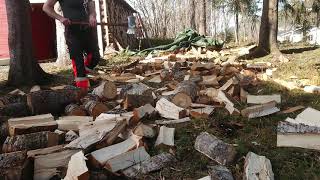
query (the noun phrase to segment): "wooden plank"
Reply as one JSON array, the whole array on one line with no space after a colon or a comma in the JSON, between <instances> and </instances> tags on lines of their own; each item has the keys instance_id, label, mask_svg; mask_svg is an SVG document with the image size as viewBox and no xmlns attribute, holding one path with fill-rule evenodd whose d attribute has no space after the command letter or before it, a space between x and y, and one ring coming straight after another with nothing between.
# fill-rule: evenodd
<instances>
[{"instance_id":1,"label":"wooden plank","mask_svg":"<svg viewBox=\"0 0 320 180\"><path fill-rule=\"evenodd\" d=\"M86 165L86 161L87 159L84 155L82 151L79 152L71 156L71 158L68 164L68 168L66 176L65 175L64 180L89 180L90 174L89 176L89 171Z\"/></svg>"}]
</instances>

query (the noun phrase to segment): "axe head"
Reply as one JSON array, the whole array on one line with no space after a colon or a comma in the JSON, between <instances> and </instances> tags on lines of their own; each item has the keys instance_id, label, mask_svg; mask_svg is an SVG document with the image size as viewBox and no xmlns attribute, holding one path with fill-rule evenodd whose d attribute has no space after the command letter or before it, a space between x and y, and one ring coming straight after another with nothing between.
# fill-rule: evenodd
<instances>
[{"instance_id":1,"label":"axe head","mask_svg":"<svg viewBox=\"0 0 320 180\"><path fill-rule=\"evenodd\" d=\"M128 19L128 27L127 34L133 34L134 35L135 34L136 26L136 17L134 16L129 16Z\"/></svg>"}]
</instances>

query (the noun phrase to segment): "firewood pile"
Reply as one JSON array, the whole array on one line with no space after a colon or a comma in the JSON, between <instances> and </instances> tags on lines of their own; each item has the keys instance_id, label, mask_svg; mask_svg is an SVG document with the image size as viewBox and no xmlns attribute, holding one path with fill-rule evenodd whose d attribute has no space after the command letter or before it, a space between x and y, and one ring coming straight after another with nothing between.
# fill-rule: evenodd
<instances>
[{"instance_id":1,"label":"firewood pile","mask_svg":"<svg viewBox=\"0 0 320 180\"><path fill-rule=\"evenodd\" d=\"M114 67L111 72L92 78L98 85L87 95L82 95L78 89L71 86L65 86L43 89L36 87L26 94L18 90L0 98L0 141L2 145L0 157L0 176L9 179L28 179L43 180L55 178L74 179L105 179L111 176L121 176L133 178L159 170L167 166L172 166L176 160L174 151L175 141L175 130L170 124L187 123L195 119L203 119L210 118L215 111L225 111L231 115L252 118L260 117L278 112L277 103L281 103L281 97L277 95L255 96L248 94L247 89L260 83L256 75L262 70L261 65L248 65L242 62L238 62L234 56L228 56L223 63L219 61L213 62L204 62L202 56L212 56L223 57L221 52L198 50L193 49L188 53L169 54L159 57L151 57L122 66ZM208 133L204 132L195 139L195 149L220 165L212 169L217 176L221 173L232 179L232 174L223 166L232 164L236 154L234 147ZM151 147L164 149L166 153L150 156L149 151ZM254 105L243 109L236 108L240 102ZM251 154L248 158L260 158ZM246 164L251 167L255 165Z\"/></svg>"}]
</instances>

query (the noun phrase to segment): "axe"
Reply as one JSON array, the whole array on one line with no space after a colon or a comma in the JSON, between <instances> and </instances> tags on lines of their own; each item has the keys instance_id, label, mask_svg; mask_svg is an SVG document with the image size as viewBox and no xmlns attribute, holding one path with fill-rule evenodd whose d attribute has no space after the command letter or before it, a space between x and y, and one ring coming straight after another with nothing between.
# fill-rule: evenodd
<instances>
[{"instance_id":1,"label":"axe","mask_svg":"<svg viewBox=\"0 0 320 180\"><path fill-rule=\"evenodd\" d=\"M122 23L111 23L97 22L97 25L106 26L119 26L128 27L127 34L135 34L136 24L136 17L134 16L129 16L128 18L128 22ZM79 21L72 21L71 24L76 25L89 25L89 22Z\"/></svg>"}]
</instances>

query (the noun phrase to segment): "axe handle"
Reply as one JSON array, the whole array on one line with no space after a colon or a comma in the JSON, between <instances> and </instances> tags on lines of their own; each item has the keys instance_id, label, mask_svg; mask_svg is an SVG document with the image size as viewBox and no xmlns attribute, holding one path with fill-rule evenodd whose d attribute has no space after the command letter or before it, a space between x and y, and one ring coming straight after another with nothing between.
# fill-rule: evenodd
<instances>
[{"instance_id":1,"label":"axe handle","mask_svg":"<svg viewBox=\"0 0 320 180\"><path fill-rule=\"evenodd\" d=\"M97 25L106 26L128 26L128 23L117 23L119 24L109 23L97 22ZM89 25L89 24L88 22L80 21L72 21L71 24L76 25Z\"/></svg>"}]
</instances>

